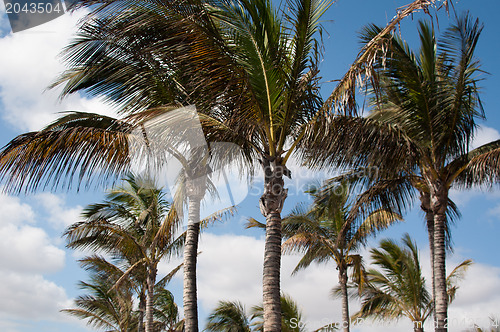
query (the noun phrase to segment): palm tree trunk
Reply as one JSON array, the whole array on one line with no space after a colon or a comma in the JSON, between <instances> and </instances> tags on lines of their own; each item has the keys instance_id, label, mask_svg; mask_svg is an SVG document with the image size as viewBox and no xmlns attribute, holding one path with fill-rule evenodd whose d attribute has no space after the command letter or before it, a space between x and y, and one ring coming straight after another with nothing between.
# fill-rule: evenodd
<instances>
[{"instance_id":1,"label":"palm tree trunk","mask_svg":"<svg viewBox=\"0 0 500 332\"><path fill-rule=\"evenodd\" d=\"M154 288L156 280L156 275L157 273L156 266L152 266L148 269L147 282L146 307L146 313L145 332L154 332L154 328L153 324L154 322L153 317L154 295Z\"/></svg>"},{"instance_id":2,"label":"palm tree trunk","mask_svg":"<svg viewBox=\"0 0 500 332\"><path fill-rule=\"evenodd\" d=\"M187 226L186 237L184 252L184 291L183 298L185 322L185 332L198 332L198 321L197 298L197 277L196 272L198 245L200 226L200 203L203 196L195 195L189 195L189 201L188 224Z\"/></svg>"},{"instance_id":3,"label":"palm tree trunk","mask_svg":"<svg viewBox=\"0 0 500 332\"><path fill-rule=\"evenodd\" d=\"M144 288L147 288L147 283L139 296L139 303L138 307L139 311L138 324L138 332L145 332L144 328L144 320L146 308L146 297L144 293Z\"/></svg>"},{"instance_id":4,"label":"palm tree trunk","mask_svg":"<svg viewBox=\"0 0 500 332\"><path fill-rule=\"evenodd\" d=\"M284 183L283 178L285 167L265 159L262 162L264 168L265 178L264 192L260 200L260 208L261 212L266 218L266 234L263 273L263 300L264 322L264 332L277 332L281 331L281 311L280 288L281 248L281 211L288 192L284 187Z\"/></svg>"},{"instance_id":5,"label":"palm tree trunk","mask_svg":"<svg viewBox=\"0 0 500 332\"><path fill-rule=\"evenodd\" d=\"M339 282L341 290L342 302L342 326L344 332L350 332L350 325L349 306L348 299L347 284L348 278L347 274L347 270L345 266L339 265Z\"/></svg>"},{"instance_id":6,"label":"palm tree trunk","mask_svg":"<svg viewBox=\"0 0 500 332\"><path fill-rule=\"evenodd\" d=\"M446 281L446 250L445 229L447 220L446 213L448 198L448 192L446 187L439 181L432 186L430 195L431 203L431 209L434 215L434 274L435 296L435 310L436 332L447 332L447 319L448 299Z\"/></svg>"},{"instance_id":7,"label":"palm tree trunk","mask_svg":"<svg viewBox=\"0 0 500 332\"><path fill-rule=\"evenodd\" d=\"M430 194L425 192L421 192L420 195L421 205L421 209L425 212L426 224L428 232L429 243L430 255L431 279L432 299L435 300L436 295L434 277L435 279L434 268L434 216L430 207ZM435 316L435 311L433 308L434 318Z\"/></svg>"}]
</instances>

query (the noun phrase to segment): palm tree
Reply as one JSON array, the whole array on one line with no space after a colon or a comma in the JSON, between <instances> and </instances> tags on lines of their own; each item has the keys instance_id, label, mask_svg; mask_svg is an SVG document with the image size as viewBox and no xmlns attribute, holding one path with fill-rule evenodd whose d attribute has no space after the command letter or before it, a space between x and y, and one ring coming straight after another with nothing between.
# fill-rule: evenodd
<instances>
[{"instance_id":1,"label":"palm tree","mask_svg":"<svg viewBox=\"0 0 500 332\"><path fill-rule=\"evenodd\" d=\"M88 319L87 323L97 329L104 329L108 331L133 332L138 331L144 331L143 325L144 311L141 307L144 301L140 295L138 310L134 310L133 294L138 292L135 278L141 278L141 273L135 272L117 285L117 281L123 276L122 271L116 266L108 262L102 257L93 256L80 260L83 267L90 272L91 282L80 282L80 287L91 293L78 297L75 301L77 309L65 309L61 311L81 319ZM175 327L178 323L178 309L171 292L165 289L160 281L155 287L155 294L153 308L155 319L153 323L154 331L176 331Z\"/></svg>"},{"instance_id":2,"label":"palm tree","mask_svg":"<svg viewBox=\"0 0 500 332\"><path fill-rule=\"evenodd\" d=\"M82 267L92 274L113 283L109 288L113 290L113 286L120 287L125 287L134 294L136 294L139 300L137 314L137 332L144 332L144 317L146 310L146 291L147 287L146 278L146 272L144 266L141 270L137 269L126 278L117 283L131 264L134 258L125 261L125 257L115 258L117 264L114 264L101 255L94 254L79 260Z\"/></svg>"},{"instance_id":3,"label":"palm tree","mask_svg":"<svg viewBox=\"0 0 500 332\"><path fill-rule=\"evenodd\" d=\"M102 329L107 331L126 332L137 331L137 319L134 315L132 293L131 289L124 284L120 287L114 287L115 281L107 277L97 274L91 276L91 282L80 282L80 288L90 293L79 297L75 301L77 308L71 309L64 309L62 311L80 319L88 319L87 324L97 329Z\"/></svg>"},{"instance_id":4,"label":"palm tree","mask_svg":"<svg viewBox=\"0 0 500 332\"><path fill-rule=\"evenodd\" d=\"M220 301L217 306L208 317L205 330L209 331L232 332L250 332L251 330L250 318L246 314L244 306L240 302Z\"/></svg>"},{"instance_id":5,"label":"palm tree","mask_svg":"<svg viewBox=\"0 0 500 332\"><path fill-rule=\"evenodd\" d=\"M209 315L205 331L222 332L240 332L263 331L264 326L263 315L264 315L262 306L256 306L252 307L250 316L247 314L244 306L239 301L219 301L218 305ZM306 330L302 321L302 314L297 304L288 296L282 294L281 299L282 321L281 330L285 332L302 332Z\"/></svg>"},{"instance_id":6,"label":"palm tree","mask_svg":"<svg viewBox=\"0 0 500 332\"><path fill-rule=\"evenodd\" d=\"M362 286L361 298L362 302L360 311L352 317L356 318L365 318L369 317L384 320L392 320L404 316L408 317L413 323L415 332L423 332L426 319L432 314L433 302L431 295L428 291L421 269L418 248L407 233L402 238L403 247L391 240L381 240L379 247L371 249L371 258L374 264L378 269L373 268L367 271L366 278L366 285ZM467 268L472 264L472 260L465 260L454 269L447 278L449 301L453 300L457 289L456 280L461 277Z\"/></svg>"},{"instance_id":7,"label":"palm tree","mask_svg":"<svg viewBox=\"0 0 500 332\"><path fill-rule=\"evenodd\" d=\"M365 242L367 237L389 226L402 218L399 214L394 212L389 207L374 209L360 224L355 221L364 217L356 205L356 196L353 194L355 187L347 182L337 182L330 180L321 188L313 188L307 192L313 197L313 205L306 210L300 205L289 215L283 221L283 236L285 240L282 246L283 253L300 252L305 254L292 273L296 273L300 270L306 268L313 262L327 262L331 260L337 265L342 302L342 324L345 332L350 330L350 321L347 289L348 285L348 268L352 269L351 279L361 282L364 277L364 269L361 256L355 253ZM264 227L264 225L252 218L246 227ZM343 228L347 223L351 227L347 229Z\"/></svg>"},{"instance_id":8,"label":"palm tree","mask_svg":"<svg viewBox=\"0 0 500 332\"><path fill-rule=\"evenodd\" d=\"M469 147L474 133L476 119L483 117L478 91L479 62L474 58L474 52L482 27L467 14L460 17L446 32L440 42L436 42L433 30L427 23L421 22L419 28L421 47L417 55L397 36L386 37L391 41L384 60L374 67L377 74L373 79L377 80L374 91L374 109L367 118L353 118L341 117L331 120L325 135L330 141L317 142L317 149L311 149L311 160L322 164L378 165L385 180L400 176L422 193L424 204L433 220L429 225L431 248L434 252L432 261L437 331L445 331L448 303L445 268L447 216L449 203L449 191L452 185L459 187L493 183L499 180L498 155L500 151L500 140L469 151ZM365 40L379 33L380 29L372 26L367 29Z\"/></svg>"},{"instance_id":9,"label":"palm tree","mask_svg":"<svg viewBox=\"0 0 500 332\"><path fill-rule=\"evenodd\" d=\"M88 6L92 13L81 27L80 34L67 49L66 58L70 68L56 84L64 84L63 95L81 91L94 95L103 95L123 113L132 113L173 104L180 105L195 104L202 117L207 141L232 141L242 147L244 157L252 165L259 160L264 170L264 191L261 201L262 211L268 220L264 269L264 301L266 331L278 331L280 326L280 290L279 283L281 212L286 193L283 187L283 175L290 175L285 163L305 139L307 129L323 118L317 116L321 102L317 95L317 68L320 44L316 38L321 15L332 2L327 0L294 0L276 9L269 0L208 2L195 0L179 2L161 1L155 2L84 0L77 2L75 7ZM76 173L79 181L95 177L97 171L103 180L125 169L128 161L127 151L117 149L119 140L103 140L91 138L91 149L80 149L88 146L77 128L72 129L76 139L62 140L69 132L56 130L22 135L11 142L0 155L0 174L8 179L8 190L24 189L33 190L48 184L62 185L70 183ZM436 1L416 0L401 10L382 32L362 52L320 111L328 113L333 104L352 106L356 78L369 67L373 57L387 42L382 37L394 29L403 18L420 9L426 9ZM196 288L195 269L191 268L185 288L186 330L197 331ZM195 257L195 241L188 240L190 251L190 257ZM50 141L58 143L50 149ZM188 238L195 238L190 229ZM68 182L60 181L64 176Z\"/></svg>"},{"instance_id":10,"label":"palm tree","mask_svg":"<svg viewBox=\"0 0 500 332\"><path fill-rule=\"evenodd\" d=\"M144 285L146 298L145 307L145 332L153 332L153 322L155 290L158 263L164 258L168 258L180 254L185 240L185 232L176 238L177 218L175 210L170 208L170 204L164 200L164 194L160 189L156 189L152 182L131 175L125 179L125 185L114 188L108 193L105 202L88 206L82 214L84 221L73 224L65 232L69 248L80 249L88 248L109 253L116 256L125 263L127 268L115 283L116 287L133 275L140 287L139 295L144 294ZM117 271L111 267L99 257L92 257L85 260L86 264L96 265L107 272L111 270ZM166 277L171 278L172 274ZM172 272L177 272L178 268Z\"/></svg>"},{"instance_id":11,"label":"palm tree","mask_svg":"<svg viewBox=\"0 0 500 332\"><path fill-rule=\"evenodd\" d=\"M157 285L157 289L155 289L154 308L153 317L154 315L155 326L154 331L163 331L172 332L182 330L178 328L179 326L179 315L178 308L175 302L173 294L165 288L159 287Z\"/></svg>"}]
</instances>

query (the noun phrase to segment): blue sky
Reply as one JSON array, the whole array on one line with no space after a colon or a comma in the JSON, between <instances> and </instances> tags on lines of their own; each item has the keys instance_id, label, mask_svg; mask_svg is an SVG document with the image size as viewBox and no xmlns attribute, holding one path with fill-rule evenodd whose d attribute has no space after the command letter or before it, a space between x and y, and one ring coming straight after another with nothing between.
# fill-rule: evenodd
<instances>
[{"instance_id":1,"label":"blue sky","mask_svg":"<svg viewBox=\"0 0 500 332\"><path fill-rule=\"evenodd\" d=\"M67 251L60 236L66 226L78 220L78 214L84 205L103 199L98 190L76 194L72 192L39 193L27 196L0 195L0 239L0 268L0 331L89 331L85 324L59 313L59 309L70 307L72 299L80 293L75 284L86 277L75 261L84 254ZM57 103L57 91L43 92L45 88L63 68L56 55L67 44L80 14L62 16L55 20L24 32L11 34L4 8L0 2L0 144L4 145L18 134L40 128L54 119L58 111L71 110L112 113L100 100L74 96ZM468 273L455 303L451 307L449 316L457 322L454 330L463 331L471 320L485 326L490 315L500 316L500 259L498 255L498 238L500 234L500 191L496 187L491 191L452 192L452 196L463 214L453 230L455 251L449 260L450 266L471 257L476 263ZM249 307L260 302L263 247L263 234L256 230L245 230L243 226L247 216L262 220L258 207L257 184L253 189L232 182L235 192L243 193L248 189L249 194L240 204L239 213L229 221L206 230L200 243L199 278L200 316L202 320L219 299L240 300ZM340 78L352 62L359 49L357 33L364 24L371 22L383 25L394 16L396 9L408 1L380 0L340 0L330 8L325 17L325 52L321 70L324 83L322 90L326 97L336 83L325 83ZM488 75L484 75L482 98L488 120L480 125L476 139L477 144L500 139L500 65L498 61L500 42L498 15L500 4L496 0L464 1L455 4L457 11L467 9L485 24L478 48L477 55ZM310 327L318 327L322 321L340 319L340 301L329 299L328 292L337 282L335 266L313 266L293 277L289 276L299 257L286 255L283 259L283 289L301 304ZM417 241L421 250L422 261L428 265L427 236L417 204L405 217L405 221L378 236L398 238L408 231ZM286 182L290 190L284 213L306 198L300 190L315 178L308 170L294 166L294 179ZM401 27L403 37L415 46L415 22L424 14L415 14L413 20L407 19ZM356 329L360 331L398 331L407 325L402 321L383 327L367 325ZM181 275L170 284L180 306L182 301ZM439 21L441 31L448 25L448 18L442 11ZM175 262L160 267L160 273L165 273Z\"/></svg>"}]
</instances>

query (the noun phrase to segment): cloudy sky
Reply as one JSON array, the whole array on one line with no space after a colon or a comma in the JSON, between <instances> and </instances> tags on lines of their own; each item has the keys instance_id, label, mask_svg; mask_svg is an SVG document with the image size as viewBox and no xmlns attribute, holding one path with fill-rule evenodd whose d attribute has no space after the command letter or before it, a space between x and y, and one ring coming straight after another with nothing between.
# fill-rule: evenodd
<instances>
[{"instance_id":1,"label":"cloudy sky","mask_svg":"<svg viewBox=\"0 0 500 332\"><path fill-rule=\"evenodd\" d=\"M76 221L83 206L101 200L102 194L98 191L80 193L42 192L26 196L0 195L0 331L90 331L84 323L60 313L60 309L71 307L73 298L81 294L76 283L87 278L75 262L82 254L66 250L61 235L66 226ZM55 20L24 32L11 33L4 6L0 1L0 144L4 145L18 134L38 129L55 119L59 111L74 110L113 114L101 100L77 95L58 101L58 90L44 90L64 68L58 57L59 52L70 40L81 13L63 15ZM448 260L449 270L464 259L472 258L475 263L468 273L450 310L451 331L463 331L472 320L485 327L490 316L500 317L500 259L498 255L498 239L500 235L500 190L487 191L451 192L462 213L462 218L453 229L455 251ZM249 194L240 204L239 214L226 223L213 226L202 235L198 270L199 284L200 317L202 321L219 300L240 300L249 308L261 301L261 274L264 245L263 234L256 230L246 231L243 226L248 216L263 220L259 213L257 191L237 184L235 192ZM339 0L328 12L324 25L328 33L324 35L325 57L322 65L323 91L326 95L334 85L326 81L338 79L351 63L358 50L356 32L369 21L384 25L406 1L382 0L376 2L365 0ZM476 146L500 138L500 67L497 54L500 50L499 25L497 15L500 5L496 0L483 0L479 9L476 1L462 0L456 9L468 9L486 24L478 49L478 56L488 74L484 76L482 96L488 121L481 123L475 142ZM330 291L337 281L335 266L329 265L312 266L290 278L290 273L300 257L286 255L283 259L282 288L301 305L308 328L315 328L340 318L340 301L329 298ZM427 238L422 219L417 206L405 216L406 221L379 236L399 238L407 231L415 238L420 248L425 274L429 276ZM300 189L314 178L305 170L294 167L294 180L286 183L290 189L285 212L304 199ZM391 322L389 326L368 322L354 330L360 331L398 331L411 326L403 318L399 323ZM409 21L402 26L404 36L411 40L415 36L414 21ZM181 276L173 280L171 288L181 306ZM177 261L161 265L160 272L166 274ZM446 27L448 20L443 14L439 26ZM352 303L352 310L356 310L357 304ZM417 13L415 19L423 17Z\"/></svg>"}]
</instances>

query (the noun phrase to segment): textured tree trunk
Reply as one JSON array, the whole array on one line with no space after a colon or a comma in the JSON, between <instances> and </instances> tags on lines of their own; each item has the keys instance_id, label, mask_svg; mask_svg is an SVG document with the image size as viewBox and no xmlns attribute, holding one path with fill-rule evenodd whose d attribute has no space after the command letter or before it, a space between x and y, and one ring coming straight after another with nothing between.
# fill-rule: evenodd
<instances>
[{"instance_id":1,"label":"textured tree trunk","mask_svg":"<svg viewBox=\"0 0 500 332\"><path fill-rule=\"evenodd\" d=\"M144 320L146 308L146 297L144 293L144 289L143 289L141 294L139 296L139 303L138 310L139 308L138 327L138 332L145 332L144 328ZM147 284L145 285L146 287L145 288L147 288Z\"/></svg>"},{"instance_id":2,"label":"textured tree trunk","mask_svg":"<svg viewBox=\"0 0 500 332\"><path fill-rule=\"evenodd\" d=\"M431 203L431 208L434 215L434 267L435 307L435 311L436 331L439 332L446 332L448 301L446 281L446 254L445 229L447 220L446 213L448 198L448 191L444 184L439 181L435 181L432 186L430 195Z\"/></svg>"},{"instance_id":3,"label":"textured tree trunk","mask_svg":"<svg viewBox=\"0 0 500 332\"><path fill-rule=\"evenodd\" d=\"M286 169L285 167L265 159L262 163L264 168L265 177L264 192L260 200L260 208L261 212L266 218L266 234L263 273L263 299L264 321L264 332L277 332L281 331L281 312L280 289L281 246L281 211L288 192L284 187L283 177Z\"/></svg>"},{"instance_id":4,"label":"textured tree trunk","mask_svg":"<svg viewBox=\"0 0 500 332\"><path fill-rule=\"evenodd\" d=\"M342 326L344 332L350 332L350 324L349 305L348 300L347 283L348 281L347 270L345 266L339 266L339 282L342 294L341 293L342 299Z\"/></svg>"},{"instance_id":5,"label":"textured tree trunk","mask_svg":"<svg viewBox=\"0 0 500 332\"><path fill-rule=\"evenodd\" d=\"M185 246L184 251L184 291L183 298L185 322L185 332L198 332L198 321L197 298L197 277L196 272L198 245L200 226L200 203L203 196L195 195L189 195L189 204L188 221Z\"/></svg>"},{"instance_id":6,"label":"textured tree trunk","mask_svg":"<svg viewBox=\"0 0 500 332\"><path fill-rule=\"evenodd\" d=\"M156 275L157 273L156 266L152 266L148 269L147 282L146 307L146 315L145 328L145 332L154 332L154 327L153 325L154 321L153 317L154 295L154 288L156 280Z\"/></svg>"},{"instance_id":7,"label":"textured tree trunk","mask_svg":"<svg viewBox=\"0 0 500 332\"><path fill-rule=\"evenodd\" d=\"M431 279L432 299L435 300L435 285L434 280L435 276L434 269L434 216L430 207L430 194L425 192L421 192L420 195L421 205L421 209L425 212L426 224L428 232L429 243L430 255ZM435 318L435 310L433 310L434 316Z\"/></svg>"}]
</instances>

